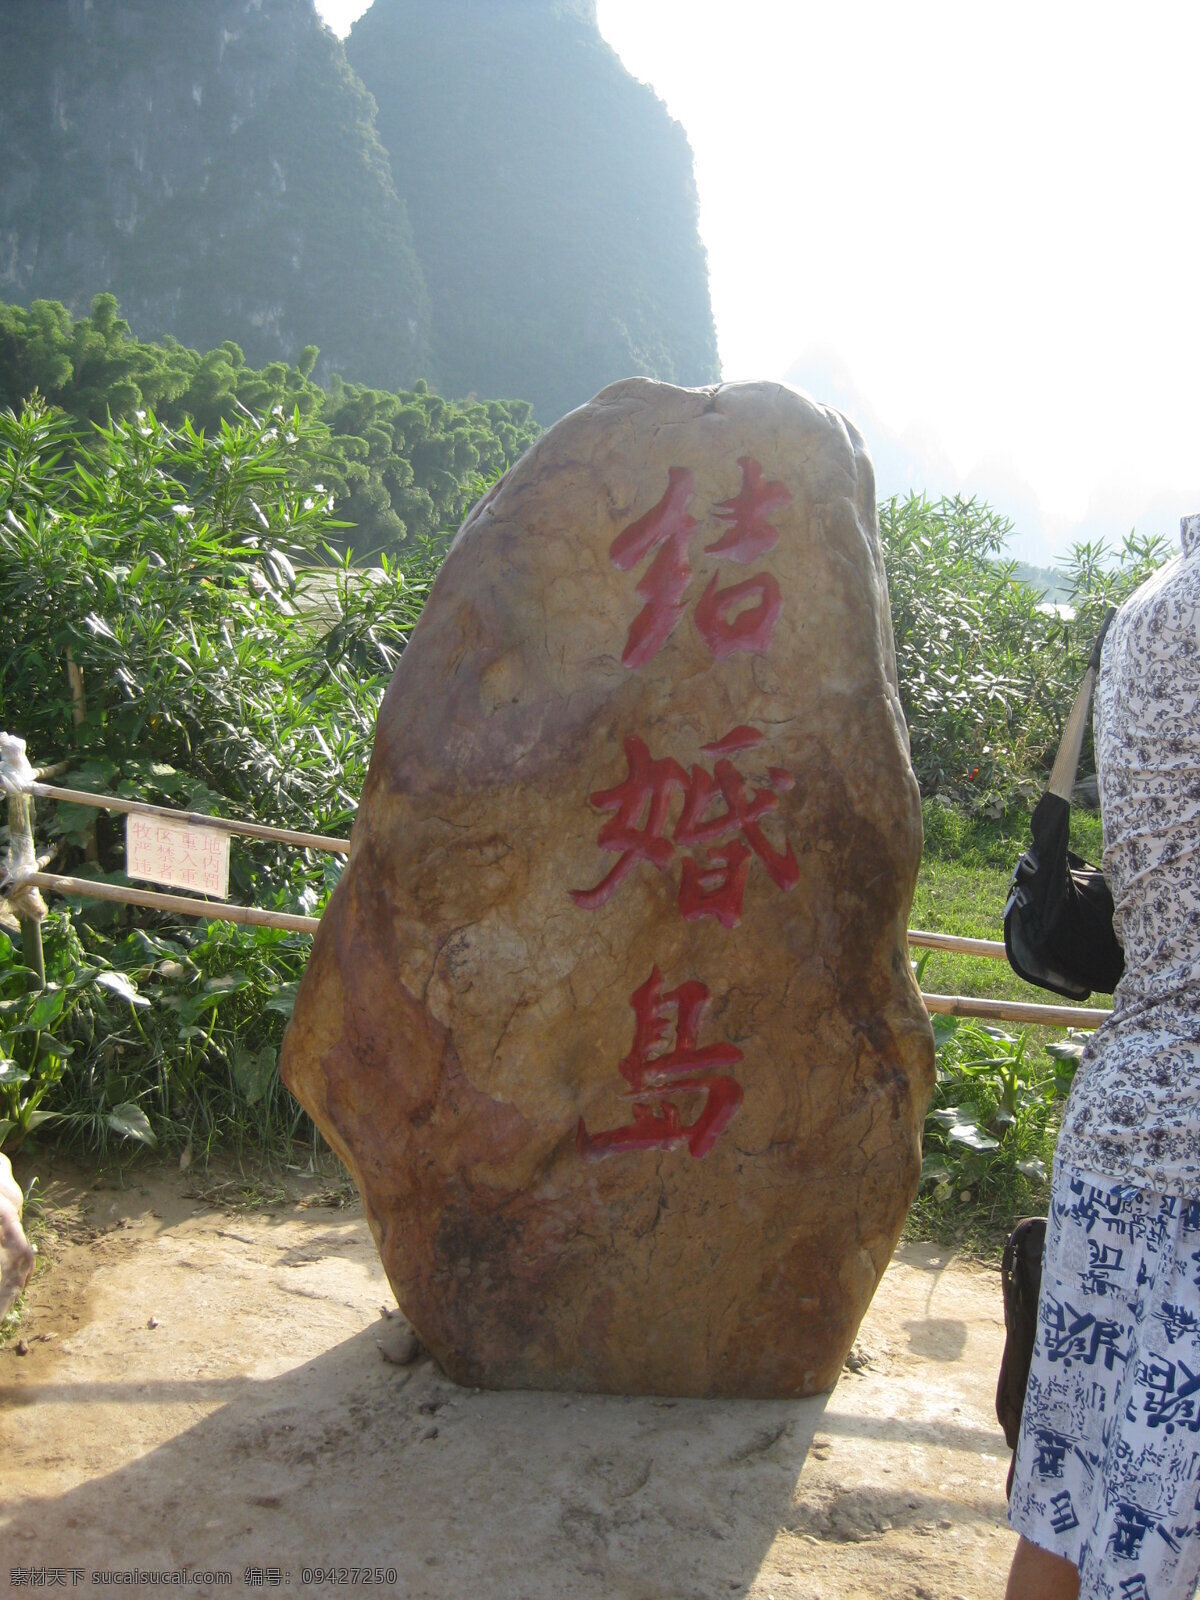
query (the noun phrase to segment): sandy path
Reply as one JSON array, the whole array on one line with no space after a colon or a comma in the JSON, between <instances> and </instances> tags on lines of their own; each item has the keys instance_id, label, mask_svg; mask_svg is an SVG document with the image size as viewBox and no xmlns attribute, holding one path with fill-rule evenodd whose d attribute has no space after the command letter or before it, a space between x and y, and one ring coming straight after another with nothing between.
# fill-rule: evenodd
<instances>
[{"instance_id":1,"label":"sandy path","mask_svg":"<svg viewBox=\"0 0 1200 1600\"><path fill-rule=\"evenodd\" d=\"M360 1211L290 1204L234 1213L197 1198L185 1176L153 1171L121 1191L83 1189L65 1173L48 1181L52 1230L20 1330L28 1350L0 1349L0 1590L24 1569L61 1569L66 1586L101 1594L153 1591L96 1578L110 1570L225 1569L231 1584L191 1583L187 1593L335 1595L354 1587L413 1600L718 1600L888 1596L892 1600L982 1600L1001 1595L1014 1538L1003 1522L1006 1451L991 1408L1002 1339L998 1278L929 1246L904 1246L884 1279L858 1339L868 1362L826 1397L804 1402L699 1402L458 1390L425 1357L403 1369L384 1360L377 1341L397 1329L379 1316L391 1297ZM349 1569L330 1580L311 1573L331 1566Z\"/></svg>"}]
</instances>

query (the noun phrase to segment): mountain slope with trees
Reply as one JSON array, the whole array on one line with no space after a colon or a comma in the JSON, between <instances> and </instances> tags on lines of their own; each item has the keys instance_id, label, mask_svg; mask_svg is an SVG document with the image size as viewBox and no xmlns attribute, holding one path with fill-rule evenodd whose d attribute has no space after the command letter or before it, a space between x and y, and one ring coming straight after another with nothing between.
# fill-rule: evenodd
<instances>
[{"instance_id":1,"label":"mountain slope with trees","mask_svg":"<svg viewBox=\"0 0 1200 1600\"><path fill-rule=\"evenodd\" d=\"M379 130L404 194L432 297L436 368L448 392L515 393L531 400L541 421L550 422L618 377L641 373L688 385L702 385L720 376L704 250L699 238L691 152L686 135L649 87L633 79L598 32L593 5L552 0L439 0L378 0L351 29L347 57L379 104Z\"/></svg>"},{"instance_id":2,"label":"mountain slope with trees","mask_svg":"<svg viewBox=\"0 0 1200 1600\"><path fill-rule=\"evenodd\" d=\"M320 347L317 375L324 382L336 371L354 380L396 389L430 373L428 300L406 213L375 130L373 103L308 0L4 0L0 19L0 298L25 304L47 297L83 314L98 291L111 291L142 338L174 337L202 349L234 339L254 364L297 359L306 344Z\"/></svg>"},{"instance_id":3,"label":"mountain slope with trees","mask_svg":"<svg viewBox=\"0 0 1200 1600\"><path fill-rule=\"evenodd\" d=\"M598 33L592 0L378 0L356 26L347 51L304 0L3 0L0 16L0 301L56 301L83 317L100 291L114 295L140 339L173 338L203 351L233 340L253 366L299 363L307 346L319 349L311 375L398 392L422 378L446 396L518 396L532 401L543 424L631 372L697 385L719 376L688 139L650 89L632 79Z\"/></svg>"}]
</instances>

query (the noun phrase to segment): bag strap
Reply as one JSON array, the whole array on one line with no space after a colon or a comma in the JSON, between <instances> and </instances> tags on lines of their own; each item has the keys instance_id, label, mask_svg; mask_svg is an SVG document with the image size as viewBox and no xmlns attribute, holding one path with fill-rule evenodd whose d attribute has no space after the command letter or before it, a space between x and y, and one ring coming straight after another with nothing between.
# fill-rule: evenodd
<instances>
[{"instance_id":1,"label":"bag strap","mask_svg":"<svg viewBox=\"0 0 1200 1600\"><path fill-rule=\"evenodd\" d=\"M1094 688L1098 675L1103 642L1116 610L1110 607L1105 616L1089 660L1088 666L1065 725L1059 748L1046 790L1069 803L1077 775L1082 746Z\"/></svg>"}]
</instances>

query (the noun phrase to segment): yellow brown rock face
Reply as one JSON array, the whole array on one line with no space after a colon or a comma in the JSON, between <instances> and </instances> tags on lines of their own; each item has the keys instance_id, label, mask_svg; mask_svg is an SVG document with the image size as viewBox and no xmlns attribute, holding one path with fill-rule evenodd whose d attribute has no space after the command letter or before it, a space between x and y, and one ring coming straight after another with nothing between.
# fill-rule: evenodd
<instances>
[{"instance_id":1,"label":"yellow brown rock face","mask_svg":"<svg viewBox=\"0 0 1200 1600\"><path fill-rule=\"evenodd\" d=\"M282 1074L354 1174L398 1302L448 1374L465 1384L687 1395L799 1396L831 1387L893 1248L918 1180L921 1124L933 1080L932 1034L909 966L905 933L921 845L920 809L899 705L870 464L860 437L842 418L775 384L692 391L635 379L611 387L553 428L471 514L458 535L384 701L347 870L322 919L283 1050Z\"/></svg>"}]
</instances>

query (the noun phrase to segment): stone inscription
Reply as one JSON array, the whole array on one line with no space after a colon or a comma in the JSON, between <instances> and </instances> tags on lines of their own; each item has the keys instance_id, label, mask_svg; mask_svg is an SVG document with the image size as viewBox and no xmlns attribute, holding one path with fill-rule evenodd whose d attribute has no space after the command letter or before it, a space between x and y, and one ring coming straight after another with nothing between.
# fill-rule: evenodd
<instances>
[{"instance_id":1,"label":"stone inscription","mask_svg":"<svg viewBox=\"0 0 1200 1600\"><path fill-rule=\"evenodd\" d=\"M576 1144L581 1155L592 1159L614 1153L643 1150L667 1150L684 1143L693 1157L706 1155L740 1107L744 1093L735 1079L715 1071L742 1061L742 1051L729 1043L697 1044L697 1037L710 991L702 983L691 980L664 995L660 971L655 966L646 982L630 997L635 1016L634 1046L618 1068L630 1086L633 1116L629 1124L591 1136L580 1118ZM706 1098L702 1110L692 1123L685 1126L677 1107L667 1096L686 1090L702 1090Z\"/></svg>"},{"instance_id":2,"label":"stone inscription","mask_svg":"<svg viewBox=\"0 0 1200 1600\"><path fill-rule=\"evenodd\" d=\"M772 843L762 824L795 780L781 767L768 766L764 785L754 788L733 759L768 743L763 731L743 724L702 747L712 766L686 768L672 756L654 757L644 739L634 734L624 740L625 778L589 796L593 809L613 815L599 829L597 845L619 859L594 887L569 891L577 907L593 911L611 899L625 879L642 864L664 871L681 855L678 903L683 920L713 918L730 931L739 925L752 862L757 859L776 888L787 893L800 879L791 841ZM694 1159L707 1155L740 1108L744 1093L736 1079L710 1071L742 1061L742 1051L727 1042L698 1047L695 1040L711 995L705 984L692 978L664 995L658 966L629 1000L635 1014L634 1047L619 1066L633 1114L628 1124L592 1135L580 1118L576 1148L585 1159L685 1145ZM628 571L654 556L635 589L646 603L630 625L621 661L635 671L657 655L684 614L691 579L690 544L703 524L690 513L695 496L693 472L683 466L670 466L666 491L655 505L620 533L609 548L616 567ZM763 572L722 589L712 576L695 607L694 622L717 663L736 652L767 653L784 600L775 576ZM714 519L728 526L704 551L717 560L751 565L773 549L780 536L769 515L792 500L785 484L765 480L758 461L742 456L740 491L711 508ZM673 1096L686 1090L703 1091L703 1109L686 1125Z\"/></svg>"},{"instance_id":3,"label":"stone inscription","mask_svg":"<svg viewBox=\"0 0 1200 1600\"><path fill-rule=\"evenodd\" d=\"M701 523L690 514L695 494L693 472L674 465L669 469L668 486L658 503L619 534L610 546L610 559L622 571L632 570L653 554L654 558L635 587L645 604L631 623L621 660L635 671L651 660L664 645L686 610L685 598L691 582L690 543ZM782 608L781 589L773 574L761 573L722 588L714 574L695 606L695 622L710 653L719 661L736 652L765 652ZM735 496L714 506L713 517L730 525L705 551L717 560L749 565L772 549L779 537L768 514L791 501L790 491L780 482L763 482L761 466L750 457L741 457L742 488Z\"/></svg>"}]
</instances>

